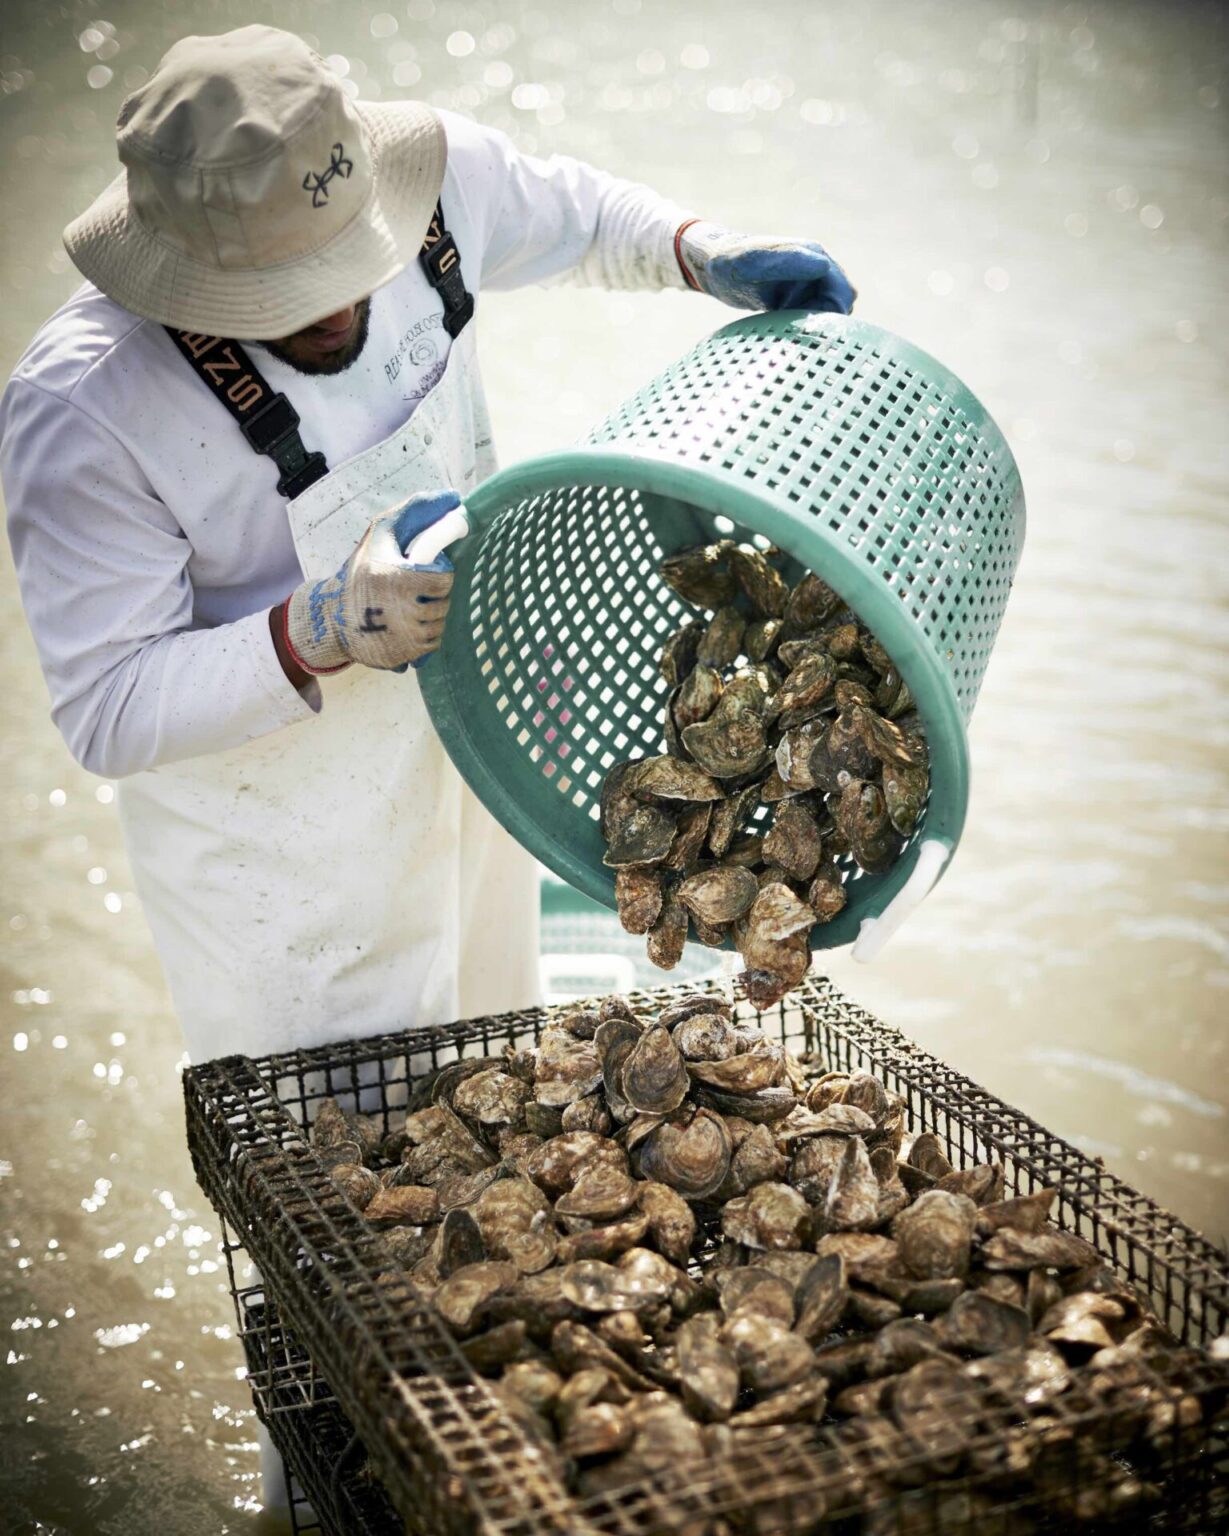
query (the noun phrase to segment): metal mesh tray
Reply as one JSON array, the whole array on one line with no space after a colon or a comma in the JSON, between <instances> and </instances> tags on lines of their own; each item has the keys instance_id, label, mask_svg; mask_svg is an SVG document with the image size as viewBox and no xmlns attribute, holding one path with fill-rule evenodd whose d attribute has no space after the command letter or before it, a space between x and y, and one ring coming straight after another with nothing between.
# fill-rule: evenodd
<instances>
[{"instance_id":1,"label":"metal mesh tray","mask_svg":"<svg viewBox=\"0 0 1229 1536\"><path fill-rule=\"evenodd\" d=\"M1155 1362L1148 1384L1149 1414L1107 1404L1078 1373L1073 1389L1045 1405L1045 1448L1025 1486L1013 1475L1005 1451L1038 1410L1021 1399L989 1396L962 1431L960 1455L945 1457L897 1432L889 1444L870 1442L858 1421L765 1431L717 1466L675 1477L669 1471L584 1501L573 1498L526 1440L407 1276L381 1282L377 1238L329 1179L302 1132L325 1096L388 1121L423 1074L451 1060L532 1042L550 1014L528 1010L256 1060L232 1056L185 1072L188 1137L198 1180L235 1236L227 1251L242 1246L259 1269L268 1306L261 1326L272 1340L283 1319L306 1355L293 1369L267 1350L252 1382L263 1413L292 1401L307 1411L331 1398L363 1442L398 1514L416 1531L537 1536L558 1532L727 1536L733 1532L1003 1533L1131 1528L1207 1534L1229 1529L1229 1441L1222 1412L1228 1375L1223 1364L1176 1354ZM756 1022L798 1052L818 1051L828 1068L871 1070L906 1099L911 1130L934 1130L957 1166L995 1158L1004 1164L1008 1194L1057 1184L1056 1222L1084 1237L1137 1289L1182 1345L1204 1346L1224 1331L1229 1313L1229 1272L1222 1252L1086 1156L814 979ZM635 1006L660 1008L679 988L632 995Z\"/></svg>"}]
</instances>

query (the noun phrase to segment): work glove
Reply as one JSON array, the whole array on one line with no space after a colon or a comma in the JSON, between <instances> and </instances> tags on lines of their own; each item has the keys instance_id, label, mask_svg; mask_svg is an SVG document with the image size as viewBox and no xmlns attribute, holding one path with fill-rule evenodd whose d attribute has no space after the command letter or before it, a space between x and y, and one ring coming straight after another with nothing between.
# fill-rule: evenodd
<instances>
[{"instance_id":1,"label":"work glove","mask_svg":"<svg viewBox=\"0 0 1229 1536\"><path fill-rule=\"evenodd\" d=\"M703 221L680 225L675 241L679 265L691 285L728 305L749 310L804 309L850 313L857 294L840 266L816 242L746 236Z\"/></svg>"},{"instance_id":2,"label":"work glove","mask_svg":"<svg viewBox=\"0 0 1229 1536\"><path fill-rule=\"evenodd\" d=\"M406 559L405 551L417 535L461 503L457 493L448 491L416 495L397 513L374 520L348 560L333 576L300 585L284 603L283 634L291 657L306 672L318 676L338 672L353 663L392 671L416 663L437 649L441 643L453 578L453 565L443 553L429 566L415 566Z\"/></svg>"}]
</instances>

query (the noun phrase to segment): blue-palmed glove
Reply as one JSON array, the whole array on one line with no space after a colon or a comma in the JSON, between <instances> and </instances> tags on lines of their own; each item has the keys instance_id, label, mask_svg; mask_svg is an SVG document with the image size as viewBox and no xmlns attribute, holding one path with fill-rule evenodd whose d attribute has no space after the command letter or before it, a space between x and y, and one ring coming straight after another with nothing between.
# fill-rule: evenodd
<instances>
[{"instance_id":1,"label":"blue-palmed glove","mask_svg":"<svg viewBox=\"0 0 1229 1536\"><path fill-rule=\"evenodd\" d=\"M857 294L839 264L816 242L779 238L746 236L702 220L681 226L676 238L676 251L683 274L693 286L732 307L749 310L804 309L850 313Z\"/></svg>"},{"instance_id":2,"label":"blue-palmed glove","mask_svg":"<svg viewBox=\"0 0 1229 1536\"><path fill-rule=\"evenodd\" d=\"M348 560L332 577L302 584L283 605L282 631L292 658L309 674L323 675L342 670L353 662L383 670L400 670L429 656L441 643L453 578L453 565L443 553L429 565L415 566L404 555L414 537L461 503L458 494L449 490L415 496L399 512L374 520Z\"/></svg>"}]
</instances>

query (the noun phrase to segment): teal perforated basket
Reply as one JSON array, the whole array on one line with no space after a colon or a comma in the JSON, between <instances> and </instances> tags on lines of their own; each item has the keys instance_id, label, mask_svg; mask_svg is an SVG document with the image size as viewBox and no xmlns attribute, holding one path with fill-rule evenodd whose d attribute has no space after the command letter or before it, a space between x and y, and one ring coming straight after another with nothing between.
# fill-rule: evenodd
<instances>
[{"instance_id":1,"label":"teal perforated basket","mask_svg":"<svg viewBox=\"0 0 1229 1536\"><path fill-rule=\"evenodd\" d=\"M1025 514L1019 472L999 429L962 382L926 353L881 328L847 317L786 311L739 320L706 339L607 418L577 448L528 461L494 475L466 499L472 533L450 551L457 571L443 647L419 675L431 717L456 767L495 817L544 864L589 896L613 908L613 871L603 866L597 800L612 762L664 751L661 722L667 687L657 665L663 640L693 614L656 574L663 555L719 535L778 546L788 581L814 570L858 613L896 661L916 701L931 748L931 793L913 838L891 870L879 876L847 870L848 905L837 919L812 931L816 948L861 940L858 951L867 958L937 880L962 832L970 784L966 728L1004 611L1023 541ZM763 830L769 814L762 806L750 830Z\"/></svg>"}]
</instances>

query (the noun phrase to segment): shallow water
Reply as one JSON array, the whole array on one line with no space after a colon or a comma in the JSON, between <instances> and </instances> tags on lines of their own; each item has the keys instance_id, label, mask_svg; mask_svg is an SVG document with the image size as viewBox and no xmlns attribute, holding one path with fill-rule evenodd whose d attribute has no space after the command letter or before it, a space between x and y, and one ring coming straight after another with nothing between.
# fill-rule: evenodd
<instances>
[{"instance_id":1,"label":"shallow water","mask_svg":"<svg viewBox=\"0 0 1229 1536\"><path fill-rule=\"evenodd\" d=\"M121 3L105 12L9 1L0 46L0 364L6 374L32 330L74 284L57 232L112 174L110 127L121 98L176 36L263 19L313 32L365 94L421 94L509 129L525 148L573 152L642 179L739 228L814 234L842 258L861 291L860 314L904 333L961 373L1001 422L1018 456L1029 502L1029 542L971 731L975 779L968 829L949 877L880 964L867 971L836 955L825 968L859 1000L1218 1239L1225 1235L1229 1171L1226 682L1227 601L1224 268L1229 220L1224 64L1229 28L1214 5L883 2L837 16L798 1L698 7L642 0L580 6L400 3L392 13L317 3ZM19 1531L256 1531L252 1417L216 1250L217 1224L196 1188L183 1142L176 1033L120 848L107 786L74 768L54 732L5 553L0 585L0 653L9 722L0 747L0 804L6 828L0 906L1 1280L12 1328L3 1380L6 1500ZM504 462L568 441L729 313L698 297L525 292L483 303L483 353Z\"/></svg>"}]
</instances>

